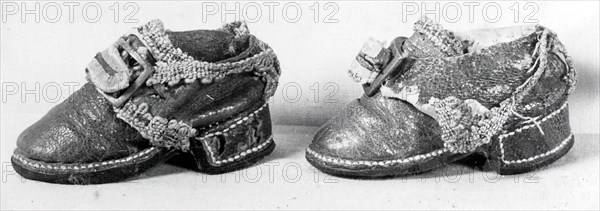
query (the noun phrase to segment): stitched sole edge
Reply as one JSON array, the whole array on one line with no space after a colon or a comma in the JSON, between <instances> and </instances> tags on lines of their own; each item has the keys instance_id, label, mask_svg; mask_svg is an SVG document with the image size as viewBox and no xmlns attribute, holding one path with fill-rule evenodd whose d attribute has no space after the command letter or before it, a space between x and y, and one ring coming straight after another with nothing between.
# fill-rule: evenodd
<instances>
[{"instance_id":1,"label":"stitched sole edge","mask_svg":"<svg viewBox=\"0 0 600 211\"><path fill-rule=\"evenodd\" d=\"M152 147L123 158L91 163L78 164L50 163L34 160L22 156L19 152L15 152L11 159L11 161L16 171L25 178L53 183L70 184L96 184L120 181L130 178L143 172L151 168L164 161L166 157L172 156L174 151Z\"/></svg>"},{"instance_id":2,"label":"stitched sole edge","mask_svg":"<svg viewBox=\"0 0 600 211\"><path fill-rule=\"evenodd\" d=\"M470 154L453 154L448 152L432 156L419 155L404 159L400 163L398 160L370 161L362 161L337 158L320 154L308 148L306 154L306 158L309 163L318 169L328 174L344 177L353 178L380 178L411 175L430 171L459 160L468 156ZM496 164L491 164L491 169L502 175L507 175L518 174L528 172L550 164L561 158L571 149L574 144L574 137L572 134L553 149L543 154L528 158L508 163ZM488 163L497 162L488 158Z\"/></svg>"},{"instance_id":3,"label":"stitched sole edge","mask_svg":"<svg viewBox=\"0 0 600 211\"><path fill-rule=\"evenodd\" d=\"M327 173L340 176L355 177L383 177L398 176L418 173L427 171L444 165L431 165L437 163L435 158L438 157L437 162L441 162L452 163L471 154L451 154L447 148L439 149L435 151L406 158L390 160L368 161L353 160L338 158L321 154L313 150L309 147L306 151L306 159L314 166ZM524 173L549 164L557 160L568 152L574 143L574 135L572 133L554 148L544 153L524 159L516 160L505 160L502 153L501 159L502 164L492 164L492 169L502 175ZM503 154L502 143L502 139L520 132L523 130L535 127L534 123L517 129L513 131L498 135L500 141L499 143ZM542 122L546 121L555 117L561 112L566 110L568 104L566 101L560 108L543 118ZM488 161L494 162L494 160L488 157Z\"/></svg>"},{"instance_id":4,"label":"stitched sole edge","mask_svg":"<svg viewBox=\"0 0 600 211\"><path fill-rule=\"evenodd\" d=\"M151 147L123 158L90 163L48 163L27 158L17 151L11 156L11 161L16 171L25 178L53 183L68 184L97 184L121 181L141 173L163 162L173 156L180 153L175 150L170 150L157 147ZM215 173L231 171L230 169L237 169L245 167L256 162L272 152L275 145L271 136L267 140L259 145L247 150L227 159L219 161L225 166L228 162L232 164L221 170L214 169L206 173ZM234 121L232 125L220 131L209 133L201 138L206 138L224 133L240 124L244 123L266 107L269 103L265 103L249 115ZM234 161L240 161L246 160L245 164L250 162L247 160L255 160L251 163L246 165L235 165Z\"/></svg>"},{"instance_id":5,"label":"stitched sole edge","mask_svg":"<svg viewBox=\"0 0 600 211\"><path fill-rule=\"evenodd\" d=\"M309 148L306 152L306 157L307 161L320 170L329 174L343 177L354 178L380 178L400 176L410 175L430 171L438 168L467 156L467 154L453 154L444 148L428 153L400 159L371 161L363 160L354 160L344 159L323 155Z\"/></svg>"}]
</instances>

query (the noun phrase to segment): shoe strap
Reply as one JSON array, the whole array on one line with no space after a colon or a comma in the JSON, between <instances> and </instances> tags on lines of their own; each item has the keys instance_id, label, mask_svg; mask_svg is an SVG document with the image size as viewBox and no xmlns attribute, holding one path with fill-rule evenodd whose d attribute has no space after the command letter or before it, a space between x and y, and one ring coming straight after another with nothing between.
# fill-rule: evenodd
<instances>
[{"instance_id":1,"label":"shoe strap","mask_svg":"<svg viewBox=\"0 0 600 211\"><path fill-rule=\"evenodd\" d=\"M122 107L143 84L149 87L162 84L173 86L183 83L193 83L198 80L205 84L221 79L230 74L253 71L256 75L264 77L268 84L268 89L265 89L265 98L272 96L280 74L279 65L276 55L268 45L253 37L248 38L262 51L257 54L239 61L222 63L217 62L213 63L196 60L178 48L174 47L171 43L161 21L155 20L133 30L119 39L105 50L97 54L95 58L90 62L86 70L88 80L94 84L100 93L115 107ZM237 37L250 35L245 23L241 22L235 22L226 25L219 29L233 34ZM124 60L121 54L125 52L141 65L141 70L131 69ZM132 36L136 36L143 46L136 49L123 39ZM138 51L142 48L148 55L141 56ZM141 74L132 82L131 78L138 73Z\"/></svg>"},{"instance_id":2,"label":"shoe strap","mask_svg":"<svg viewBox=\"0 0 600 211\"><path fill-rule=\"evenodd\" d=\"M377 93L385 81L389 78L393 78L401 75L409 69L416 60L412 58L401 48L407 39L406 37L399 37L393 40L389 48L384 48L381 42L371 38L366 41L358 55L356 56L354 61L348 71L351 77L357 82L362 84L365 94L370 97Z\"/></svg>"},{"instance_id":3,"label":"shoe strap","mask_svg":"<svg viewBox=\"0 0 600 211\"><path fill-rule=\"evenodd\" d=\"M154 67L145 59L142 58L134 48L121 37L117 41L113 46L103 52L98 54L92 64L96 62L104 64L99 69L98 66L92 65L88 67L88 70L94 74L99 75L108 75L108 78L100 77L95 77L91 78L94 83L100 89L100 93L115 107L120 107L129 100L134 93L152 76L155 71ZM111 80L111 75L120 74L122 77L126 73L122 71L118 72L113 71L115 66L120 70L129 69L125 63L121 60L121 62L110 63L105 63L102 60L106 60L105 57L108 56L114 58L121 55L113 55L117 51L112 50L117 46L122 48L126 52L135 60L140 64L143 69L141 73L132 84L129 84L129 75L120 78L121 81L129 87L117 97L106 94L106 91L112 91L99 86L101 84L105 84L94 80L103 80L101 79ZM113 61L119 61L118 59Z\"/></svg>"}]
</instances>

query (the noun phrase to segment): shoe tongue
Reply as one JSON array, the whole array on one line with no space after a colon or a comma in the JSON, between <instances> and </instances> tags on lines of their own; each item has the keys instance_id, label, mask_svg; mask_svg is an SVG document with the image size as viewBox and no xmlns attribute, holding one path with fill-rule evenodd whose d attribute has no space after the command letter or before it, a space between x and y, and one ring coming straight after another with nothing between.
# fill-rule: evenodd
<instances>
[{"instance_id":1,"label":"shoe tongue","mask_svg":"<svg viewBox=\"0 0 600 211\"><path fill-rule=\"evenodd\" d=\"M219 63L232 58L243 59L238 56L248 50L251 36L245 22L235 22L227 24L221 28L216 30L204 30L182 31L176 32L165 29L163 22L157 19L155 19L138 28L139 34L143 37L145 44L151 48L151 52L154 58L159 62L188 61L195 60L203 62L215 63Z\"/></svg>"},{"instance_id":2,"label":"shoe tongue","mask_svg":"<svg viewBox=\"0 0 600 211\"><path fill-rule=\"evenodd\" d=\"M242 52L248 47L248 36L240 36L236 37L235 35L224 31L208 30L194 30L196 31L175 32L167 31L166 33L174 47L180 49L196 60L210 62L217 62L235 57Z\"/></svg>"}]
</instances>

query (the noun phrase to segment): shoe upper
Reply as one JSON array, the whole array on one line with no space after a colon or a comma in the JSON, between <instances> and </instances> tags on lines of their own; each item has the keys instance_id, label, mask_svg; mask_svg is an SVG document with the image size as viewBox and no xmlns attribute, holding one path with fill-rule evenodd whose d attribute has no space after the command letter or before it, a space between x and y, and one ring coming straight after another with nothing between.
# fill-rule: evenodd
<instances>
[{"instance_id":1,"label":"shoe upper","mask_svg":"<svg viewBox=\"0 0 600 211\"><path fill-rule=\"evenodd\" d=\"M469 153L486 144L501 131L526 121L535 121L534 117L546 114L559 107L573 90L575 82L575 73L570 59L554 33L541 26L526 26L514 28L495 29L490 32L477 32L461 37L443 29L439 24L425 20L415 23L415 34L401 44L402 56L413 61L409 68L396 70L400 75L390 77L385 81L377 94L363 97L350 103L342 112L324 125L318 132L309 148L322 155L355 160L389 160L415 156L443 148L455 153ZM373 53L367 48L362 50L357 59L360 66L354 65L350 72L355 80L367 85L374 81L373 73L380 75L387 60L384 53Z\"/></svg>"},{"instance_id":2,"label":"shoe upper","mask_svg":"<svg viewBox=\"0 0 600 211\"><path fill-rule=\"evenodd\" d=\"M386 98L379 94L372 97L364 96L349 103L343 111L324 124L316 134L313 141L309 147L313 150L326 155L347 159L372 160L388 160L408 157L413 155L424 154L442 148L444 144L441 138L441 133L438 123L432 118L421 112L413 106L400 100Z\"/></svg>"},{"instance_id":3,"label":"shoe upper","mask_svg":"<svg viewBox=\"0 0 600 211\"><path fill-rule=\"evenodd\" d=\"M189 138L195 137L216 124L224 123L244 111L257 108L263 105L276 87L279 70L277 59L268 46L248 33L244 23L233 23L217 30L203 30L176 32L165 30L160 21L155 20L120 38L134 50L129 52L117 44L98 54L86 70L88 83L23 132L18 138L16 152L28 158L46 162L71 163L83 163L103 161L127 156L152 146L187 150ZM135 89L123 105L116 105L114 100L126 94L144 74L146 69L154 69L153 73Z\"/></svg>"},{"instance_id":4,"label":"shoe upper","mask_svg":"<svg viewBox=\"0 0 600 211\"><path fill-rule=\"evenodd\" d=\"M23 155L35 160L60 163L82 163L106 160L124 157L137 152L149 145L144 141L137 131L115 116L112 106L104 97L100 95L93 85L87 83L79 90L75 92L63 102L53 108L42 118L22 132L17 141L17 150Z\"/></svg>"}]
</instances>

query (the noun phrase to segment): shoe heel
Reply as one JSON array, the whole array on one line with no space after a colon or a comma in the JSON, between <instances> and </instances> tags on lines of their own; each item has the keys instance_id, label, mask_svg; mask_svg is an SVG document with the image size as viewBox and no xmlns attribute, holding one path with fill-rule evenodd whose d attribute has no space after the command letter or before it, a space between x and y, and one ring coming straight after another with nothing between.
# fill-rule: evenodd
<instances>
[{"instance_id":1,"label":"shoe heel","mask_svg":"<svg viewBox=\"0 0 600 211\"><path fill-rule=\"evenodd\" d=\"M251 165L268 155L274 150L275 144L272 137L271 122L269 108L267 104L258 109L245 114L230 125L223 128L217 127L215 130L209 131L200 137L192 140L190 144L190 152L191 156L195 161L198 171L210 174L219 174L234 171Z\"/></svg>"},{"instance_id":2,"label":"shoe heel","mask_svg":"<svg viewBox=\"0 0 600 211\"><path fill-rule=\"evenodd\" d=\"M573 145L574 141L574 136L569 125L568 106L565 101L559 108L546 115L539 120L537 125L533 123L521 124L511 127L511 129L494 137L490 146L484 153L488 158L487 168L492 169L502 175L518 174L528 172L552 163L560 158L568 152Z\"/></svg>"}]
</instances>

